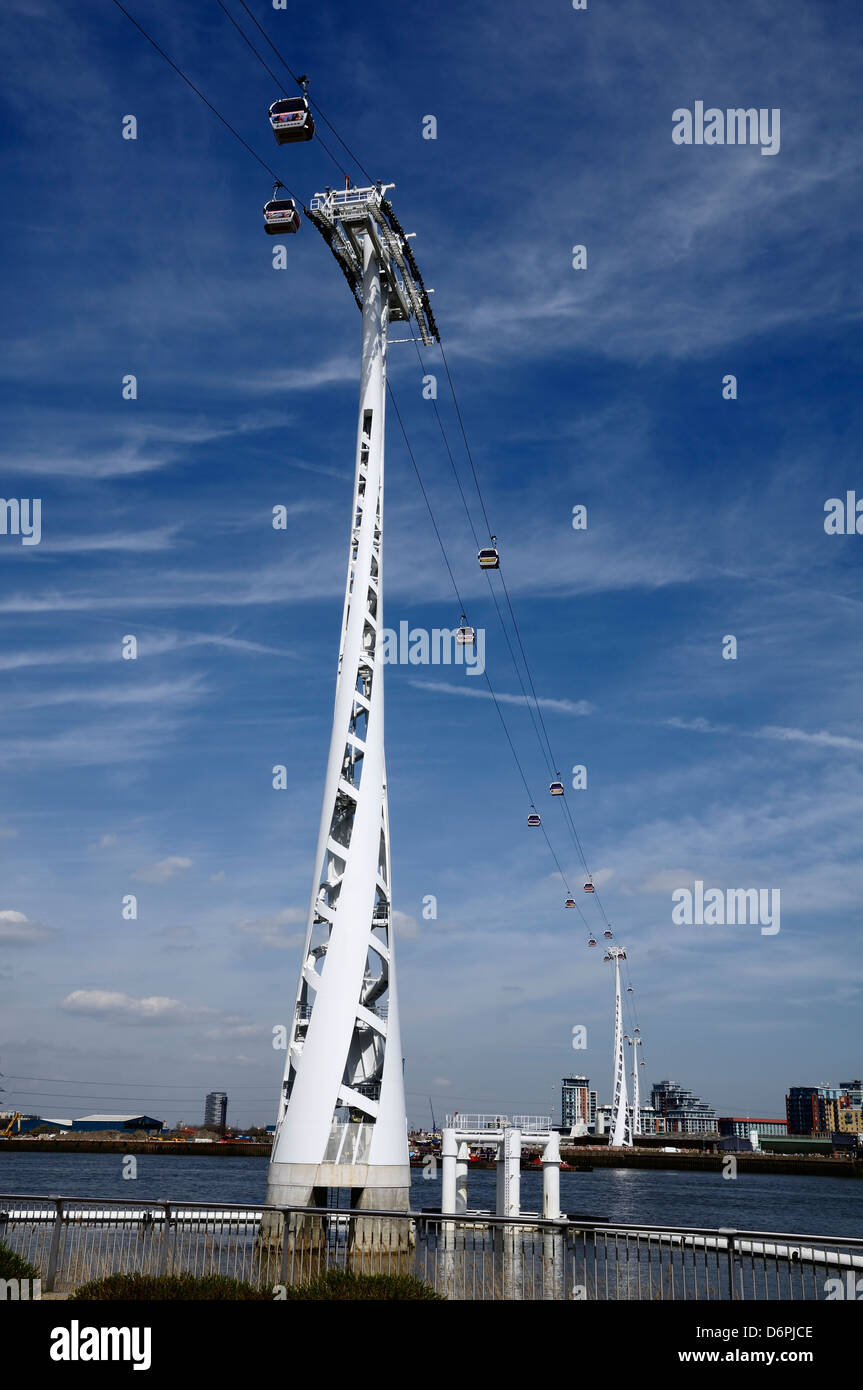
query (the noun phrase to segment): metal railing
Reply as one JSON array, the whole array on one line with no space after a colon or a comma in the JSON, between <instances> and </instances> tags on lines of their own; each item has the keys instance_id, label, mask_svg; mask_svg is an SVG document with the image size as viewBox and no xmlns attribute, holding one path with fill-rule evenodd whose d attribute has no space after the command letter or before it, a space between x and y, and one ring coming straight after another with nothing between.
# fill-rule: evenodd
<instances>
[{"instance_id":1,"label":"metal railing","mask_svg":"<svg viewBox=\"0 0 863 1390\"><path fill-rule=\"evenodd\" d=\"M487 1130L494 1131L509 1127L511 1123L509 1117L505 1115L489 1114L463 1114L458 1112L454 1114L446 1114L445 1127L467 1131L476 1132Z\"/></svg>"},{"instance_id":2,"label":"metal railing","mask_svg":"<svg viewBox=\"0 0 863 1390\"><path fill-rule=\"evenodd\" d=\"M445 1217L435 1212L362 1212L331 1208L296 1208L0 1195L0 1239L38 1268L44 1292L67 1292L111 1273L224 1275L249 1281L279 1297L280 1287L301 1283L335 1269L374 1273L409 1273L425 1281L446 1298L462 1300L818 1300L843 1296L845 1285L863 1276L863 1239L709 1229L617 1225L578 1218L551 1222L536 1217L504 1218L474 1212Z\"/></svg>"},{"instance_id":3,"label":"metal railing","mask_svg":"<svg viewBox=\"0 0 863 1390\"><path fill-rule=\"evenodd\" d=\"M508 1128L516 1128L525 1134L550 1132L553 1121L551 1116L522 1115L480 1114L455 1113L446 1115L446 1127L465 1132L499 1131Z\"/></svg>"}]
</instances>

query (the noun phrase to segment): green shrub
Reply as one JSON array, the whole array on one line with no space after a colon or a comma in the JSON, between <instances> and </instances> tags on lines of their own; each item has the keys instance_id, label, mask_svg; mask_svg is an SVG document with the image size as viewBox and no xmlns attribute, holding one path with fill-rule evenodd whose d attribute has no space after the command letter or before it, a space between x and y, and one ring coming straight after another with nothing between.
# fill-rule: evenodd
<instances>
[{"instance_id":1,"label":"green shrub","mask_svg":"<svg viewBox=\"0 0 863 1390\"><path fill-rule=\"evenodd\" d=\"M272 1293L258 1289L244 1281L217 1275L198 1277L188 1274L176 1276L157 1276L119 1273L92 1281L79 1287L70 1297L69 1301L121 1301L236 1300L272 1301Z\"/></svg>"},{"instance_id":2,"label":"green shrub","mask_svg":"<svg viewBox=\"0 0 863 1390\"><path fill-rule=\"evenodd\" d=\"M18 1254L9 1248L4 1242L0 1241L0 1278L7 1279L38 1279L41 1275L38 1269Z\"/></svg>"},{"instance_id":3,"label":"green shrub","mask_svg":"<svg viewBox=\"0 0 863 1390\"><path fill-rule=\"evenodd\" d=\"M286 1299L319 1300L427 1300L446 1301L430 1285L410 1275L388 1275L358 1274L332 1269L326 1274L303 1285L286 1286Z\"/></svg>"}]
</instances>

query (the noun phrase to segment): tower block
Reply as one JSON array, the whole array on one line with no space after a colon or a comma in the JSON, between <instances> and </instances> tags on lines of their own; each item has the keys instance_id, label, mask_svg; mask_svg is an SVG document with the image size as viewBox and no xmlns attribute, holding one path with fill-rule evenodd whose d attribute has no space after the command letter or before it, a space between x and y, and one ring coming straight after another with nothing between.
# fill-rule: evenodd
<instances>
[{"instance_id":1,"label":"tower block","mask_svg":"<svg viewBox=\"0 0 863 1390\"><path fill-rule=\"evenodd\" d=\"M268 1179L267 1202L272 1205L327 1206L327 1188L349 1189L351 1208L407 1212L410 1205L410 1174L395 962L384 734L384 673L378 650L383 621L383 511L386 360L389 322L415 320L424 342L433 342L437 330L409 247L380 186L315 196L309 214L340 263L362 311L362 362L349 553L332 729L306 934ZM363 1221L360 1244L375 1244L386 1222Z\"/></svg>"}]
</instances>

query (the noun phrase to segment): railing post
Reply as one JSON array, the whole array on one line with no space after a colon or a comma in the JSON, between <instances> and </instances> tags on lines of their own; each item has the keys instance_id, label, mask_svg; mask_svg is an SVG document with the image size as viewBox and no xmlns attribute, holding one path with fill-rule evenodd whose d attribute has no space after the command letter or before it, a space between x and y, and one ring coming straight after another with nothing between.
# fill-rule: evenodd
<instances>
[{"instance_id":1,"label":"railing post","mask_svg":"<svg viewBox=\"0 0 863 1390\"><path fill-rule=\"evenodd\" d=\"M169 1273L169 1243L171 1235L171 1227L172 1205L170 1201L161 1201L157 1204L163 1209L163 1224L162 1239L160 1251L158 1273L163 1276Z\"/></svg>"},{"instance_id":2,"label":"railing post","mask_svg":"<svg viewBox=\"0 0 863 1390\"><path fill-rule=\"evenodd\" d=\"M64 1211L64 1199L57 1197L53 1199L55 1207L54 1227L52 1233L44 1288L46 1293L53 1292L57 1269Z\"/></svg>"},{"instance_id":3,"label":"railing post","mask_svg":"<svg viewBox=\"0 0 863 1390\"><path fill-rule=\"evenodd\" d=\"M734 1257L737 1232L735 1228L719 1228L719 1234L726 1236L727 1252L728 1284L729 1288L728 1299L734 1301L737 1296L735 1290L735 1264Z\"/></svg>"},{"instance_id":4,"label":"railing post","mask_svg":"<svg viewBox=\"0 0 863 1390\"><path fill-rule=\"evenodd\" d=\"M281 1255L280 1277L279 1281L283 1286L287 1286L287 1268L289 1249L288 1209L282 1209L282 1233L281 1240L282 1244Z\"/></svg>"}]
</instances>

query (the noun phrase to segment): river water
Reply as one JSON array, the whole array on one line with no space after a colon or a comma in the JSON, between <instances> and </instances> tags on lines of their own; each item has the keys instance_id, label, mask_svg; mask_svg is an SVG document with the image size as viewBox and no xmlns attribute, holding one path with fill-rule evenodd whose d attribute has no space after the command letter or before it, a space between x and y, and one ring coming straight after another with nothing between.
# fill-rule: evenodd
<instances>
[{"instance_id":1,"label":"river water","mask_svg":"<svg viewBox=\"0 0 863 1390\"><path fill-rule=\"evenodd\" d=\"M590 1173L560 1172L561 1206L566 1213L623 1223L717 1227L813 1235L863 1237L863 1181L853 1179L742 1174L732 1181L718 1173L602 1168ZM136 1154L136 1178L123 1178L124 1156L117 1154L4 1153L0 1149L0 1194L54 1195L75 1197L217 1202L255 1204L265 1200L267 1162L263 1158ZM412 1204L415 1210L441 1206L440 1169L436 1177L428 1178L422 1169L412 1169ZM495 1171L481 1170L469 1174L469 1206L495 1209ZM522 1172L522 1208L528 1212L541 1209L541 1173Z\"/></svg>"}]
</instances>

